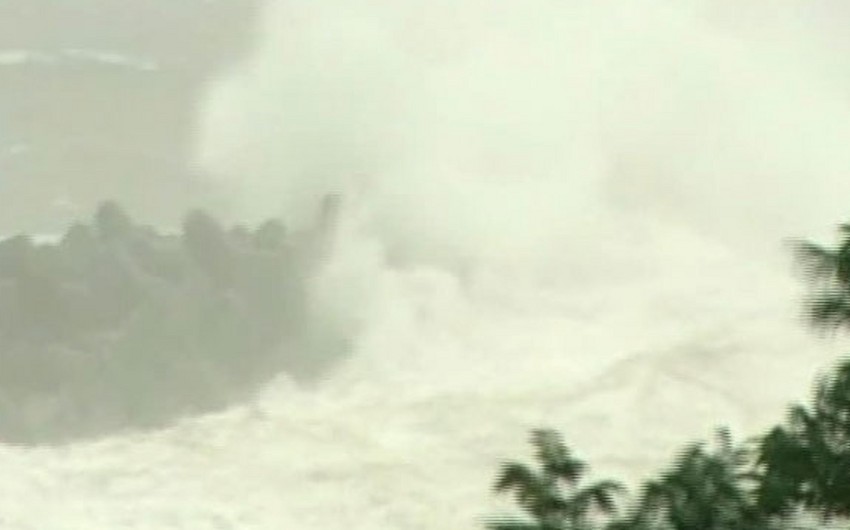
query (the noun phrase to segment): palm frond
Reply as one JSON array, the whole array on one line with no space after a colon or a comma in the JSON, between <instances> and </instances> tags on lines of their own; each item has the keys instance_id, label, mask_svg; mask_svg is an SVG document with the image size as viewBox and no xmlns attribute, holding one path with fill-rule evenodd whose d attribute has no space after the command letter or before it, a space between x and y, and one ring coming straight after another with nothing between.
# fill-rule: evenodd
<instances>
[{"instance_id":1,"label":"palm frond","mask_svg":"<svg viewBox=\"0 0 850 530\"><path fill-rule=\"evenodd\" d=\"M518 488L527 488L536 486L539 482L537 475L525 465L514 461L503 462L492 489L498 493Z\"/></svg>"},{"instance_id":2,"label":"palm frond","mask_svg":"<svg viewBox=\"0 0 850 530\"><path fill-rule=\"evenodd\" d=\"M829 250L808 241L794 241L793 248L797 261L802 268L803 272L810 281L818 281L833 278L836 272L838 259L835 251Z\"/></svg>"},{"instance_id":3,"label":"palm frond","mask_svg":"<svg viewBox=\"0 0 850 530\"><path fill-rule=\"evenodd\" d=\"M532 443L536 450L535 455L546 475L550 477L562 480L572 485L579 481L586 470L586 464L573 456L570 450L565 444L560 433L551 429L537 429L532 432Z\"/></svg>"},{"instance_id":4,"label":"palm frond","mask_svg":"<svg viewBox=\"0 0 850 530\"><path fill-rule=\"evenodd\" d=\"M850 294L844 290L833 289L829 289L813 295L810 301L805 304L805 313L810 324L816 328L828 330L838 328L847 325L850 321Z\"/></svg>"},{"instance_id":5,"label":"palm frond","mask_svg":"<svg viewBox=\"0 0 850 530\"><path fill-rule=\"evenodd\" d=\"M616 503L614 499L615 495L625 492L625 487L618 482L611 480L605 480L583 488L572 495L569 501L571 505L575 506L577 510L583 513L591 509L595 508L604 513L608 514L616 512Z\"/></svg>"}]
</instances>

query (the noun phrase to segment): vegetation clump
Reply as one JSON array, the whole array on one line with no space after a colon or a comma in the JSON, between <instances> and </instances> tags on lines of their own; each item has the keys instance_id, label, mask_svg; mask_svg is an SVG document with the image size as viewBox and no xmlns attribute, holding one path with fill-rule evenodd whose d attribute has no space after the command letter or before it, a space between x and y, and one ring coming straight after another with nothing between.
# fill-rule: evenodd
<instances>
[{"instance_id":1,"label":"vegetation clump","mask_svg":"<svg viewBox=\"0 0 850 530\"><path fill-rule=\"evenodd\" d=\"M57 242L43 243L23 234L0 241L0 441L24 443L52 442L107 433L122 428L159 426L181 415L215 410L246 396L275 374L285 371L296 377L311 377L324 368L326 359L311 358L287 345L298 341L307 327L304 259L300 248L279 220L269 220L253 231L243 227L227 229L209 213L198 210L187 213L181 232L171 235L137 223L115 202L102 203L90 223L75 223Z\"/></svg>"},{"instance_id":2,"label":"vegetation clump","mask_svg":"<svg viewBox=\"0 0 850 530\"><path fill-rule=\"evenodd\" d=\"M642 484L637 495L630 496L621 483L605 480L580 489L577 482L587 473L587 465L575 457L556 430L546 429L534 431L532 438L540 468L538 472L514 461L502 465L494 490L498 493L512 491L526 518L504 517L489 520L486 525L490 530L792 530L850 527L850 361L846 359L816 380L809 405L791 405L784 421L763 434L735 444L728 429L718 428L716 448L710 451L701 443L688 445L667 469ZM840 226L842 238L837 248L826 248L807 241L795 243L795 251L812 289L804 309L807 322L815 329L833 331L850 328L850 223ZM564 495L560 483L572 489Z\"/></svg>"}]
</instances>

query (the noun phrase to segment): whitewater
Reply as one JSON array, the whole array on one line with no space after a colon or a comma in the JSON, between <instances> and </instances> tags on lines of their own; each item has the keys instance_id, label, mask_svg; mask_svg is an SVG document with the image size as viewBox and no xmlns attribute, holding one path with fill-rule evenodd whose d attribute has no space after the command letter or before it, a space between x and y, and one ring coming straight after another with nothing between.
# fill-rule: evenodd
<instances>
[{"instance_id":1,"label":"whitewater","mask_svg":"<svg viewBox=\"0 0 850 530\"><path fill-rule=\"evenodd\" d=\"M815 336L801 321L803 284L792 266L789 238L828 240L834 225L847 220L850 191L850 70L842 21L850 12L838 2L690 0L448 1L276 1L268 4L255 56L210 90L197 157L231 198L231 216L250 220L280 214L293 226L306 223L326 192L344 197L339 224L325 260L310 279L314 340L304 349L346 348L346 357L314 386L298 385L282 374L247 402L155 432L130 433L58 447L0 446L0 528L11 530L415 529L480 528L483 516L510 508L489 490L501 460L527 458L530 428L556 427L597 476L637 482L670 461L676 450L726 424L740 440L780 421L789 402L806 400L814 376L837 361L847 345Z\"/></svg>"}]
</instances>

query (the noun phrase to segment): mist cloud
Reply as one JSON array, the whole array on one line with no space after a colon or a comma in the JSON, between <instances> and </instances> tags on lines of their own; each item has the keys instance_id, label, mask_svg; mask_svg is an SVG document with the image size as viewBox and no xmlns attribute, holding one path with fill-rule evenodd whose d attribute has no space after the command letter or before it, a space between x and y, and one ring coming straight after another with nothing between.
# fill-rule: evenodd
<instances>
[{"instance_id":1,"label":"mist cloud","mask_svg":"<svg viewBox=\"0 0 850 530\"><path fill-rule=\"evenodd\" d=\"M283 212L296 222L307 215L321 193L359 188L371 204L372 226L398 254L458 261L508 256L521 260L551 260L594 239L618 237L624 226L656 221L681 225L696 234L743 246L777 247L780 238L835 222L844 212L841 198L850 159L844 146L850 135L850 112L844 92L850 71L839 60L843 40L829 28L831 6L757 2L744 9L723 1L672 2L656 0L623 3L610 1L324 2L320 5L283 0L269 4L263 46L241 73L219 87L210 101L203 162L229 178L242 216Z\"/></svg>"}]
</instances>

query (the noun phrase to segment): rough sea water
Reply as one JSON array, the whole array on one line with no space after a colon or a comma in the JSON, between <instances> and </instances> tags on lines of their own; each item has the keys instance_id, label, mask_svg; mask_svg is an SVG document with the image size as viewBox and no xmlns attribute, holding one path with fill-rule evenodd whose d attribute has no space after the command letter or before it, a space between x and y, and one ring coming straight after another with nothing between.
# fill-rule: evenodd
<instances>
[{"instance_id":1,"label":"rough sea water","mask_svg":"<svg viewBox=\"0 0 850 530\"><path fill-rule=\"evenodd\" d=\"M850 217L850 67L845 24L850 12L841 2L690 0L350 1L278 1L267 6L260 46L249 61L213 89L206 104L199 159L231 194L233 216L250 219L279 214L297 226L326 192L344 197L337 239L310 281L317 348L349 347L351 351L316 387L302 389L282 375L248 403L163 430L54 447L0 446L0 528L11 530L480 529L482 517L507 506L488 491L501 459L526 458L529 428L556 427L597 475L636 481L668 463L678 448L727 424L739 439L780 421L789 402L807 400L812 379L849 348L843 338L819 339L801 321L803 283L794 273L788 238L828 238L834 226Z\"/></svg>"}]
</instances>

